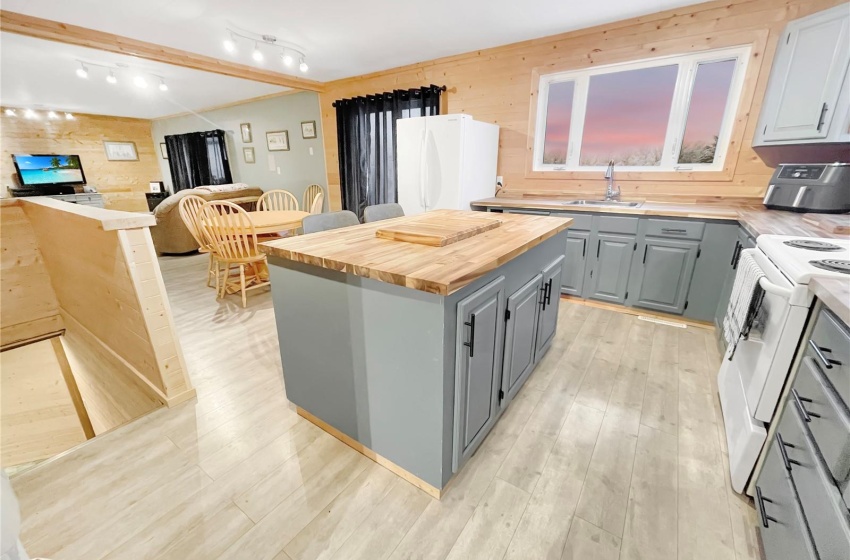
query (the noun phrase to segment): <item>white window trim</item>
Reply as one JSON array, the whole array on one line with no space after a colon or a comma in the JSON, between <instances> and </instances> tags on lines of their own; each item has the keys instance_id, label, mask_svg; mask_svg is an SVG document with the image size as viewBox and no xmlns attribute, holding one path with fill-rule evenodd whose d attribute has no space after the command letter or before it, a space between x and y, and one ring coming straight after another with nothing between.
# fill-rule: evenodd
<instances>
[{"instance_id":1,"label":"white window trim","mask_svg":"<svg viewBox=\"0 0 850 560\"><path fill-rule=\"evenodd\" d=\"M540 76L538 102L535 129L533 170L547 172L582 171L603 171L605 166L580 166L579 162L590 78L596 75L674 64L680 66L675 86L662 159L659 166L620 166L624 170L638 172L723 171L739 104L752 46L745 45L735 47L709 50L682 55L664 56L627 63L619 63L573 71L550 74ZM710 164L677 164L697 68L700 63L717 62L733 58L737 60L719 133L714 162ZM575 81L566 164L543 164L543 153L549 84L567 81Z\"/></svg>"}]
</instances>

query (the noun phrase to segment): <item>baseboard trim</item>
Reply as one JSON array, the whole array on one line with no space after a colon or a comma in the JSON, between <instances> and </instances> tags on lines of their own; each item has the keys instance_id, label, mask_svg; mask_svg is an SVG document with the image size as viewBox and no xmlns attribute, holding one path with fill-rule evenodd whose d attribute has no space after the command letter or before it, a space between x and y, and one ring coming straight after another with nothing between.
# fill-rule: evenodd
<instances>
[{"instance_id":1,"label":"baseboard trim","mask_svg":"<svg viewBox=\"0 0 850 560\"><path fill-rule=\"evenodd\" d=\"M680 323L688 326L710 330L715 330L713 322L707 322L690 319L675 315L649 311L648 310L629 307L586 299L575 296L562 294L561 298L572 303L592 307L599 308L630 315L647 317L674 323Z\"/></svg>"},{"instance_id":2,"label":"baseboard trim","mask_svg":"<svg viewBox=\"0 0 850 560\"><path fill-rule=\"evenodd\" d=\"M417 487L434 498L439 500L444 492L437 488L429 484L418 477L348 436L300 407L296 406L296 410L297 414L350 447L361 454Z\"/></svg>"}]
</instances>

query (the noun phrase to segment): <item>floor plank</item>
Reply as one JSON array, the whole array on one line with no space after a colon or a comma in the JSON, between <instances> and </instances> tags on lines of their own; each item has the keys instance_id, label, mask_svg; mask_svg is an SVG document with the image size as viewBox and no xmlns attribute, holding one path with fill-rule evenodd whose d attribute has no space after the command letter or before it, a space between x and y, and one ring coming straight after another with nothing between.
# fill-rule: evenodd
<instances>
[{"instance_id":1,"label":"floor plank","mask_svg":"<svg viewBox=\"0 0 850 560\"><path fill-rule=\"evenodd\" d=\"M617 560L619 556L621 539L603 530L580 518L574 518L563 554L562 560Z\"/></svg>"}]
</instances>

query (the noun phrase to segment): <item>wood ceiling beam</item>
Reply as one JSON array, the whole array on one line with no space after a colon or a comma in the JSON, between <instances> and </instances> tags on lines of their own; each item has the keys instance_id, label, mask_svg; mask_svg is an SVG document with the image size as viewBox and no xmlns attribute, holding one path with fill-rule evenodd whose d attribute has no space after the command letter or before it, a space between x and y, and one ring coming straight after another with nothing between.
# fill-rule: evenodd
<instances>
[{"instance_id":1,"label":"wood ceiling beam","mask_svg":"<svg viewBox=\"0 0 850 560\"><path fill-rule=\"evenodd\" d=\"M318 92L324 91L324 83L298 77L256 68L178 49L95 30L17 13L0 9L0 31L12 33L115 53L133 56L144 59L217 74L280 86Z\"/></svg>"}]
</instances>

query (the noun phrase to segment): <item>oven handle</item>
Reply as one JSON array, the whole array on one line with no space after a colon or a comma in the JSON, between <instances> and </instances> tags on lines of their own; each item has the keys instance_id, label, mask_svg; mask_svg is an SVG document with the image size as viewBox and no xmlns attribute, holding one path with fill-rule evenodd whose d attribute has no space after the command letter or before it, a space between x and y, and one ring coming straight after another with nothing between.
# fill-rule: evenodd
<instances>
[{"instance_id":1,"label":"oven handle","mask_svg":"<svg viewBox=\"0 0 850 560\"><path fill-rule=\"evenodd\" d=\"M790 299L792 293L791 289L784 288L773 283L769 281L766 277L762 277L759 281L759 284L764 291L784 298L786 299Z\"/></svg>"}]
</instances>

